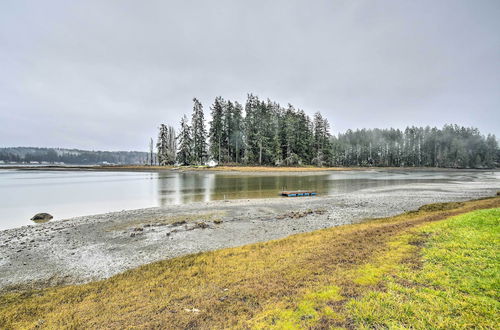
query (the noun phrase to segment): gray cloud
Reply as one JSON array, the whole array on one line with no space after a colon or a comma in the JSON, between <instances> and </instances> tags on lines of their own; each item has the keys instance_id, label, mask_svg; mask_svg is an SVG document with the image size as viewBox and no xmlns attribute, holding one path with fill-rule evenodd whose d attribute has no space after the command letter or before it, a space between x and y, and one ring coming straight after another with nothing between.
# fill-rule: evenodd
<instances>
[{"instance_id":1,"label":"gray cloud","mask_svg":"<svg viewBox=\"0 0 500 330\"><path fill-rule=\"evenodd\" d=\"M248 91L284 104L289 102L311 114L319 110L328 116L335 133L350 128L419 125L442 125L450 122L478 127L485 133L499 134L500 112L500 3L496 1L369 1L146 1L7 1L0 2L0 146L24 145L76 147L90 149L145 149L150 136L156 136L156 127L162 122L177 124L182 113L190 113L194 95L201 100L207 110L216 95L244 102Z\"/></svg>"}]
</instances>

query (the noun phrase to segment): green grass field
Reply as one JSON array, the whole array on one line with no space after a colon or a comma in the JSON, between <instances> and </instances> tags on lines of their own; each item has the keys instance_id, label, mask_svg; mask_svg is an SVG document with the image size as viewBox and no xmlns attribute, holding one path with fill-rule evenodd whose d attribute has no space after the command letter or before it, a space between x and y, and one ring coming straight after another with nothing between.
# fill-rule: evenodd
<instances>
[{"instance_id":1,"label":"green grass field","mask_svg":"<svg viewBox=\"0 0 500 330\"><path fill-rule=\"evenodd\" d=\"M279 240L187 256L146 265L100 282L25 292L8 292L0 296L0 329L32 328L227 328L284 329L307 328L498 328L497 317L499 310L499 267L500 197L488 199L461 203L436 204L394 217L296 235Z\"/></svg>"},{"instance_id":2,"label":"green grass field","mask_svg":"<svg viewBox=\"0 0 500 330\"><path fill-rule=\"evenodd\" d=\"M500 306L500 208L476 211L424 226L413 233L411 239L417 238L418 245L422 244L420 251L411 259L400 262L393 272L389 272L381 280L385 290L374 290L366 293L362 299L349 301L347 311L357 325L362 327L419 328L423 329L436 328L468 329L473 328L499 328L498 319Z\"/></svg>"}]
</instances>

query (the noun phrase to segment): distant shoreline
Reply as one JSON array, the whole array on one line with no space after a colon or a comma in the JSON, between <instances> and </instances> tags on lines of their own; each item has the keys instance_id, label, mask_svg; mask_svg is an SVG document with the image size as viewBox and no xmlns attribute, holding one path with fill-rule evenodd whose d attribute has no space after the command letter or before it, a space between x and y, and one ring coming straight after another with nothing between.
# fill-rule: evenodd
<instances>
[{"instance_id":1,"label":"distant shoreline","mask_svg":"<svg viewBox=\"0 0 500 330\"><path fill-rule=\"evenodd\" d=\"M264 174L267 173L275 174L284 173L298 173L302 174L313 173L317 174L327 172L350 171L387 170L395 171L399 170L410 171L496 171L500 169L496 168L487 169L461 168L418 167L314 167L310 166L298 167L282 167L260 166L222 166L208 167L202 166L198 167L194 166L155 166L133 165L69 165L65 166L57 165L24 166L20 165L4 166L0 166L0 169L34 171L39 170L62 171L105 171L148 172L206 172L229 173Z\"/></svg>"}]
</instances>

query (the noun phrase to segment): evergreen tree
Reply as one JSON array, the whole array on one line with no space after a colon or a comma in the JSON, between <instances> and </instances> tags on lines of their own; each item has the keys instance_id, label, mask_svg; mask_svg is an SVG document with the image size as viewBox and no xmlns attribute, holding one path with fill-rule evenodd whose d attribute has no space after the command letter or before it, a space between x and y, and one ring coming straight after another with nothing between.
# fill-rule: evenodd
<instances>
[{"instance_id":1,"label":"evergreen tree","mask_svg":"<svg viewBox=\"0 0 500 330\"><path fill-rule=\"evenodd\" d=\"M305 113L303 110L299 109L296 113L295 128L296 133L295 146L295 152L299 158L300 164L311 164L312 160L314 151L314 141L313 124L310 118Z\"/></svg>"},{"instance_id":2,"label":"evergreen tree","mask_svg":"<svg viewBox=\"0 0 500 330\"><path fill-rule=\"evenodd\" d=\"M211 108L211 113L212 119L210 122L209 135L210 151L210 155L212 159L216 160L220 164L222 163L223 149L223 145L226 143L223 139L226 134L227 136L227 128L225 124L224 111L224 101L221 97L217 97L214 102Z\"/></svg>"},{"instance_id":3,"label":"evergreen tree","mask_svg":"<svg viewBox=\"0 0 500 330\"><path fill-rule=\"evenodd\" d=\"M480 165L486 167L491 168L496 167L499 165L500 159L500 151L498 145L497 139L496 139L495 135L488 134L487 138L486 138L484 150L483 160Z\"/></svg>"},{"instance_id":4,"label":"evergreen tree","mask_svg":"<svg viewBox=\"0 0 500 330\"><path fill-rule=\"evenodd\" d=\"M243 113L243 108L241 104L236 101L232 109L231 122L231 128L229 132L229 144L231 151L231 161L238 163L240 162L244 153L244 130L245 132Z\"/></svg>"},{"instance_id":5,"label":"evergreen tree","mask_svg":"<svg viewBox=\"0 0 500 330\"><path fill-rule=\"evenodd\" d=\"M258 157L257 160L259 165L268 164L275 164L274 146L277 122L276 111L279 105L269 100L266 102L258 102L254 116L255 116L256 144Z\"/></svg>"},{"instance_id":6,"label":"evergreen tree","mask_svg":"<svg viewBox=\"0 0 500 330\"><path fill-rule=\"evenodd\" d=\"M265 140L265 160L266 164L280 165L282 161L280 150L280 136L279 132L280 126L280 122L281 108L279 104L268 99L265 108L264 120Z\"/></svg>"},{"instance_id":7,"label":"evergreen tree","mask_svg":"<svg viewBox=\"0 0 500 330\"><path fill-rule=\"evenodd\" d=\"M323 166L328 158L330 148L329 143L330 136L329 129L329 124L327 119L322 117L321 113L317 112L314 116L313 124L314 156L313 163L319 166Z\"/></svg>"},{"instance_id":8,"label":"evergreen tree","mask_svg":"<svg viewBox=\"0 0 500 330\"><path fill-rule=\"evenodd\" d=\"M179 142L179 149L177 155L177 161L182 165L190 165L192 161L192 154L193 142L191 134L191 128L189 124L188 119L185 114L182 118L180 123L181 129L177 138Z\"/></svg>"},{"instance_id":9,"label":"evergreen tree","mask_svg":"<svg viewBox=\"0 0 500 330\"><path fill-rule=\"evenodd\" d=\"M258 123L258 109L260 102L257 96L249 94L245 106L245 132L244 136L245 140L245 147L244 162L248 164L253 164L257 163L258 159L259 150L258 143L259 138Z\"/></svg>"},{"instance_id":10,"label":"evergreen tree","mask_svg":"<svg viewBox=\"0 0 500 330\"><path fill-rule=\"evenodd\" d=\"M160 166L172 165L175 164L177 148L176 143L176 136L175 131L173 127L161 124L159 130L159 134L158 138L157 147L158 162Z\"/></svg>"},{"instance_id":11,"label":"evergreen tree","mask_svg":"<svg viewBox=\"0 0 500 330\"><path fill-rule=\"evenodd\" d=\"M222 161L223 163L234 162L233 158L234 150L233 146L231 145L231 141L234 129L234 122L233 118L234 112L234 104L230 101L226 101L228 102L224 102L222 123L223 127L221 139L222 140L221 144L221 148L223 152Z\"/></svg>"},{"instance_id":12,"label":"evergreen tree","mask_svg":"<svg viewBox=\"0 0 500 330\"><path fill-rule=\"evenodd\" d=\"M290 103L287 109L284 114L283 125L282 142L281 142L284 152L284 157L283 157L285 165L289 166L294 165L300 165L301 163L300 159L296 152L297 152L297 129L299 125L298 121L298 117L294 108Z\"/></svg>"},{"instance_id":13,"label":"evergreen tree","mask_svg":"<svg viewBox=\"0 0 500 330\"><path fill-rule=\"evenodd\" d=\"M202 165L205 163L207 156L207 152L206 131L205 127L203 107L201 103L194 97L193 102L194 102L192 120L192 128L193 150L192 148L193 156L193 160L195 164Z\"/></svg>"}]
</instances>

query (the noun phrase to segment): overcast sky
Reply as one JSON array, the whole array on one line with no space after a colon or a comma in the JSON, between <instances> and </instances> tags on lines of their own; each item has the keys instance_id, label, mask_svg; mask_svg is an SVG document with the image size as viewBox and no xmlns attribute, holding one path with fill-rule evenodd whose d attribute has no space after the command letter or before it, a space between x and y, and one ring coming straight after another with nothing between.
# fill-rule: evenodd
<instances>
[{"instance_id":1,"label":"overcast sky","mask_svg":"<svg viewBox=\"0 0 500 330\"><path fill-rule=\"evenodd\" d=\"M478 127L482 132L500 134L500 1L464 0L436 1L372 0L284 1L151 1L103 1L1 0L0 5L0 146L45 146L113 150L146 150L149 137L155 137L159 123L167 123L177 126L182 113L191 113L193 97L200 98L208 118L209 107L216 95L243 102L249 92L303 109L310 115L319 110L329 119L334 134L350 128L403 127L407 125L441 125L449 123Z\"/></svg>"}]
</instances>

